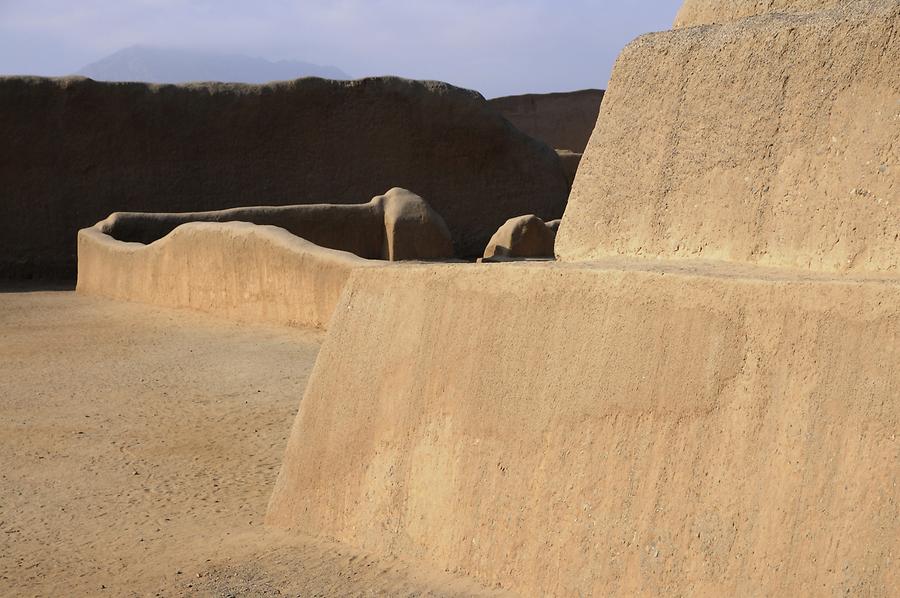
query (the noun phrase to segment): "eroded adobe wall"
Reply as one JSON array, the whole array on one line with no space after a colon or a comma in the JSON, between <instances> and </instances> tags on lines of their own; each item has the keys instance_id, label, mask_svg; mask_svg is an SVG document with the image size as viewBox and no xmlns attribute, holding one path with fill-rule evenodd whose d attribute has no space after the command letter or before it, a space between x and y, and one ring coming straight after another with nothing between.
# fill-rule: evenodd
<instances>
[{"instance_id":1,"label":"eroded adobe wall","mask_svg":"<svg viewBox=\"0 0 900 598\"><path fill-rule=\"evenodd\" d=\"M349 280L301 404L266 518L268 523L338 540L369 550L422 560L528 595L888 595L900 582L894 562L900 536L900 499L896 485L900 342L900 283L717 265L620 259L586 265L407 266L354 272Z\"/></svg>"},{"instance_id":2,"label":"eroded adobe wall","mask_svg":"<svg viewBox=\"0 0 900 598\"><path fill-rule=\"evenodd\" d=\"M103 233L99 227L84 228L78 235L78 293L171 307L188 308L242 320L267 322L286 325L326 328L348 277L353 269L377 267L384 263L366 260L349 253L320 247L297 237L280 228L240 222L217 223L194 222L180 225L165 237L149 245L118 241Z\"/></svg>"},{"instance_id":3,"label":"eroded adobe wall","mask_svg":"<svg viewBox=\"0 0 900 598\"><path fill-rule=\"evenodd\" d=\"M342 205L338 204L318 204L283 206L258 206L237 208L215 211L175 213L117 212L98 224L100 231L119 241L130 243L150 244L161 239L182 225L191 222L246 222L254 224L278 227L319 246L348 252L366 259L381 259L385 241L383 214L373 202L363 204Z\"/></svg>"},{"instance_id":4,"label":"eroded adobe wall","mask_svg":"<svg viewBox=\"0 0 900 598\"><path fill-rule=\"evenodd\" d=\"M303 203L360 203L396 185L417 191L444 218L452 232L458 253L479 256L491 235L507 218L531 211L549 220L561 216L569 192L565 175L553 150L512 128L478 93L439 83L383 78L344 82L309 79L263 85L210 84L152 85L137 83L102 83L80 78L62 79L0 77L0 259L0 277L74 274L77 232L116 211L173 212L213 210L251 205L281 205Z\"/></svg>"},{"instance_id":5,"label":"eroded adobe wall","mask_svg":"<svg viewBox=\"0 0 900 598\"><path fill-rule=\"evenodd\" d=\"M296 236L322 247L348 252L365 259L382 260L444 260L454 258L451 235L443 220L422 198L407 190L394 188L364 204L316 204L281 206L256 206L204 212L171 213L117 212L96 225L99 231L120 241L149 244L166 236L179 226L191 222L242 222L279 227Z\"/></svg>"},{"instance_id":6,"label":"eroded adobe wall","mask_svg":"<svg viewBox=\"0 0 900 598\"><path fill-rule=\"evenodd\" d=\"M832 271L900 271L900 37L900 2L883 0L869 3L849 3L840 9L739 21L715 27L690 28L644 36L627 47L616 64L597 129L579 168L556 245L558 257L569 262L619 254L648 257L695 257Z\"/></svg>"}]
</instances>

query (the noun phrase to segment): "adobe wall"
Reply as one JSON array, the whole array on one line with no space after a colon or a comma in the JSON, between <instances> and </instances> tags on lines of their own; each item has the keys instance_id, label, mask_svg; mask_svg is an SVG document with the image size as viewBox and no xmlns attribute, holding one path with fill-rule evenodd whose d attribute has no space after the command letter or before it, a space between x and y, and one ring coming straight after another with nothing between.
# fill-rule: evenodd
<instances>
[{"instance_id":1,"label":"adobe wall","mask_svg":"<svg viewBox=\"0 0 900 598\"><path fill-rule=\"evenodd\" d=\"M900 546L900 497L896 486L900 369L900 278L842 276L701 262L614 259L585 265L413 266L353 272L343 294L300 407L267 515L267 523L340 540L371 551L425 561L528 596L681 595L888 595L900 582L894 560Z\"/></svg>"},{"instance_id":2,"label":"adobe wall","mask_svg":"<svg viewBox=\"0 0 900 598\"><path fill-rule=\"evenodd\" d=\"M260 85L219 84L157 85L138 83L103 83L81 78L0 77L0 258L0 277L74 276L77 232L116 211L173 212L214 210L246 205L276 205L318 203L359 203L395 185L417 191L446 220L460 255L480 255L491 234L510 216L533 212L548 220L562 216L569 184L553 150L521 133L490 108L480 94L441 83L376 78L345 82L309 79Z\"/></svg>"},{"instance_id":3,"label":"adobe wall","mask_svg":"<svg viewBox=\"0 0 900 598\"><path fill-rule=\"evenodd\" d=\"M319 246L348 252L367 259L380 259L385 245L383 217L376 205L370 202L365 204L318 204L283 206L258 206L235 208L217 211L173 213L115 212L97 225L100 231L119 241L146 244L153 243L169 234L179 226L191 222L241 222L278 227Z\"/></svg>"},{"instance_id":4,"label":"adobe wall","mask_svg":"<svg viewBox=\"0 0 900 598\"><path fill-rule=\"evenodd\" d=\"M900 80L900 4L893 0L851 2L835 10L743 20L714 27L696 27L645 36L630 44L618 59L595 132L580 165L555 247L559 258L566 261L598 259L611 254L657 258L703 258L830 271L900 271Z\"/></svg>"},{"instance_id":5,"label":"adobe wall","mask_svg":"<svg viewBox=\"0 0 900 598\"><path fill-rule=\"evenodd\" d=\"M596 88L578 91L542 94L528 94L496 98L489 101L490 105L520 130L556 149L563 149L578 153L583 152L593 131L605 92Z\"/></svg>"},{"instance_id":6,"label":"adobe wall","mask_svg":"<svg viewBox=\"0 0 900 598\"><path fill-rule=\"evenodd\" d=\"M724 23L754 16L777 12L788 13L797 13L836 8L853 4L867 4L872 0L685 0L675 20L675 28L683 27Z\"/></svg>"},{"instance_id":7,"label":"adobe wall","mask_svg":"<svg viewBox=\"0 0 900 598\"><path fill-rule=\"evenodd\" d=\"M92 295L170 307L189 308L237 319L326 329L348 276L354 269L378 267L386 263L367 260L346 252L320 247L273 226L261 226L243 222L212 223L192 222L177 227L167 236L148 245L119 241L103 233L101 224L78 232L78 292Z\"/></svg>"}]
</instances>

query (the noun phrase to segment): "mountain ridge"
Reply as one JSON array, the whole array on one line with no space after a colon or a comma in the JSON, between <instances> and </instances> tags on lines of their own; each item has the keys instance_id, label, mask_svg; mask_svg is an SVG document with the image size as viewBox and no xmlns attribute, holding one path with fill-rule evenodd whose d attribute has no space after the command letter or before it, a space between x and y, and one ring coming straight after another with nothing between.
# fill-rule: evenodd
<instances>
[{"instance_id":1,"label":"mountain ridge","mask_svg":"<svg viewBox=\"0 0 900 598\"><path fill-rule=\"evenodd\" d=\"M131 46L117 51L78 70L75 74L103 81L140 81L152 83L183 83L199 81L215 81L256 84L312 76L330 79L351 79L349 75L337 67L292 60L271 61L266 59L238 54L227 54L184 49L143 46Z\"/></svg>"}]
</instances>

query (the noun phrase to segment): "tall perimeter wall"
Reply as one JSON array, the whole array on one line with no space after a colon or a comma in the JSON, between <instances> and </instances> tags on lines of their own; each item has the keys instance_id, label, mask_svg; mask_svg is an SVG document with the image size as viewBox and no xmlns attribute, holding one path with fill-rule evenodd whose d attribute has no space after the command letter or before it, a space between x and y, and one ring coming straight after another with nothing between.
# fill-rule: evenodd
<instances>
[{"instance_id":1,"label":"tall perimeter wall","mask_svg":"<svg viewBox=\"0 0 900 598\"><path fill-rule=\"evenodd\" d=\"M553 150L521 133L490 108L480 94L441 83L382 78L345 82L308 79L262 85L215 84L157 85L138 83L102 83L80 78L54 79L7 77L0 80L0 277L74 275L77 232L116 211L171 212L214 210L239 206L311 203L360 203L396 185L417 191L444 218L452 233L457 253L480 256L492 233L510 217L532 212L548 220L561 217L568 194L568 181Z\"/></svg>"}]
</instances>

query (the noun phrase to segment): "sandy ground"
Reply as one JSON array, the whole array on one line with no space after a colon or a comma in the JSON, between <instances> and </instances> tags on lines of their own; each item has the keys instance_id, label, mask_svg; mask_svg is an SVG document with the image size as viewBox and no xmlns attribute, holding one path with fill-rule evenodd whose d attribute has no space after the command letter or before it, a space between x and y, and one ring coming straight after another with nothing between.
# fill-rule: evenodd
<instances>
[{"instance_id":1,"label":"sandy ground","mask_svg":"<svg viewBox=\"0 0 900 598\"><path fill-rule=\"evenodd\" d=\"M0 299L0 596L178 596L366 596L475 595L489 593L468 581L397 560L359 553L345 546L263 528L261 523L291 424L323 336L320 332L234 323L194 313L88 298L64 291L33 292L5 288Z\"/></svg>"}]
</instances>

